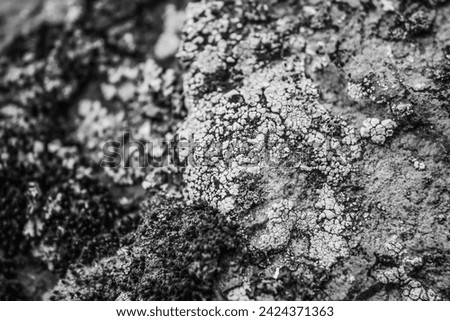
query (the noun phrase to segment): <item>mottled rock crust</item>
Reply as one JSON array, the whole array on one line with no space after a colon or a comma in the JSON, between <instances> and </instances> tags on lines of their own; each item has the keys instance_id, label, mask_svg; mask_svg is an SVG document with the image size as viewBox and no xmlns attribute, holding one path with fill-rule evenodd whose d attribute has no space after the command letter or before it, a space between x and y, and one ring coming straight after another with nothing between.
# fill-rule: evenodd
<instances>
[{"instance_id":1,"label":"mottled rock crust","mask_svg":"<svg viewBox=\"0 0 450 321\"><path fill-rule=\"evenodd\" d=\"M43 24L15 37L5 48L0 63L0 172L4 187L0 195L0 299L116 300L450 300L450 120L450 5L449 1L371 0L307 1L302 2L233 0L228 1L175 1L148 3L136 0L123 8L120 1L96 0L89 4L72 0L62 12L71 18ZM120 141L126 131L125 146L136 147L141 139L153 142L144 152L161 162L141 166L138 153L121 154L121 160L130 166L99 167L104 141ZM44 284L32 284L22 276L28 271ZM27 269L18 268L25 261Z\"/></svg>"}]
</instances>

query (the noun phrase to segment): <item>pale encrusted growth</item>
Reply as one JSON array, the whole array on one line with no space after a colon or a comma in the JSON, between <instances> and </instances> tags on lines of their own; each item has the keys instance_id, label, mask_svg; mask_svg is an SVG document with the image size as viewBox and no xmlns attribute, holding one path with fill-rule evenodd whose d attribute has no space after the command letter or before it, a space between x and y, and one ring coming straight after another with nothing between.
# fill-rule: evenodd
<instances>
[{"instance_id":1,"label":"pale encrusted growth","mask_svg":"<svg viewBox=\"0 0 450 321\"><path fill-rule=\"evenodd\" d=\"M176 78L172 69L164 70L152 59L148 59L140 64L132 63L129 59L116 66L102 66L107 80L100 84L101 93L105 101L105 107L100 101L82 100L79 105L78 113L80 117L76 134L76 138L86 146L93 160L100 163L104 156L102 150L105 143L114 141L120 144L120 148L121 162L110 167L105 167L105 172L117 183L125 185L133 185L141 182L150 170L150 159L160 159L166 152L163 141L169 141L173 138L170 129L173 120L170 109L156 101L155 96L168 104L175 103L179 105L179 97L175 90L175 84ZM144 163L142 153L137 146L136 142L142 145L147 156ZM124 150L130 151L126 156ZM119 106L119 112L114 110Z\"/></svg>"},{"instance_id":2,"label":"pale encrusted growth","mask_svg":"<svg viewBox=\"0 0 450 321\"><path fill-rule=\"evenodd\" d=\"M426 166L424 162L418 160L414 160L413 163L414 168L419 171L424 171L426 168Z\"/></svg>"},{"instance_id":3,"label":"pale encrusted growth","mask_svg":"<svg viewBox=\"0 0 450 321\"><path fill-rule=\"evenodd\" d=\"M292 212L294 206L294 202L287 200L279 200L268 206L264 210L266 212L257 219L267 220L267 225L265 229L256 234L251 241L251 245L255 248L263 251L280 250L286 247L290 239L290 235L291 231L294 227L298 215ZM265 222L255 222L257 225Z\"/></svg>"},{"instance_id":4,"label":"pale encrusted growth","mask_svg":"<svg viewBox=\"0 0 450 321\"><path fill-rule=\"evenodd\" d=\"M262 53L274 53L272 46L264 46L264 39L272 37L282 43L283 36L253 30L246 39L241 39L243 33L232 30L243 26L242 18L235 14L232 27L226 14L219 18L214 17L215 10L224 6L219 1L206 5L202 3L189 5L187 24L184 33L184 43L178 56L190 66L185 77L186 104L190 113L180 135L194 144L185 175L189 199L203 200L225 212L235 209L238 203L251 205L252 199L247 199L242 187L263 175L263 168L295 163L311 170L317 170L325 174L330 184L336 184L351 171L351 162L358 157L360 153L355 132L341 120L332 117L317 101L317 93L311 82L304 75L303 63L299 60L288 58L283 61L264 62L264 68L260 57ZM210 85L219 76L227 77L225 70L230 63L245 75L238 86L226 88L218 83L217 89ZM229 38L226 42L221 36L226 31ZM338 128L342 136L334 136L333 132Z\"/></svg>"},{"instance_id":5,"label":"pale encrusted growth","mask_svg":"<svg viewBox=\"0 0 450 321\"><path fill-rule=\"evenodd\" d=\"M381 145L383 145L388 137L392 136L397 125L393 120L388 119L381 121L377 118L368 118L363 122L363 126L360 131L361 136L369 139L374 143Z\"/></svg>"},{"instance_id":6,"label":"pale encrusted growth","mask_svg":"<svg viewBox=\"0 0 450 321\"><path fill-rule=\"evenodd\" d=\"M420 282L409 275L411 271L419 267L424 263L421 257L408 255L407 251L402 246L394 237L393 239L388 240L381 249L381 252L399 263L398 266L378 269L374 271L373 276L379 282L384 284L401 286L402 290L402 300L427 301L441 300L434 290L427 288Z\"/></svg>"},{"instance_id":7,"label":"pale encrusted growth","mask_svg":"<svg viewBox=\"0 0 450 321\"><path fill-rule=\"evenodd\" d=\"M184 145L179 156L188 163L184 173L187 199L193 202L203 201L225 213L247 213L248 224L258 229L250 241L254 249L267 252L282 250L288 246L294 229L311 236L309 252L303 255L324 267L330 267L338 258L348 254L348 245L343 235L353 219L344 213L344 207L334 198L334 189L342 183L353 169L354 162L361 156L361 147L354 129L343 120L329 113L318 101L318 93L311 81L305 76L304 57L300 56L283 58L280 53L293 43L288 26L277 28L268 24L267 29L260 27L256 28L244 17L250 14L248 7L238 5L229 7L221 2L189 4L187 12L187 21L183 35L183 43L178 55L187 68L184 78L185 101L189 114L179 133L181 141L191 143L189 151ZM285 179L295 173L314 173L323 177L324 185L318 192L319 198L316 209L309 211L307 215L300 207L302 200L284 195L281 189L273 188L282 180L287 184L298 185L295 179ZM262 20L265 10L257 10L255 17Z\"/></svg>"},{"instance_id":8,"label":"pale encrusted growth","mask_svg":"<svg viewBox=\"0 0 450 321\"><path fill-rule=\"evenodd\" d=\"M337 203L333 192L329 186L325 185L323 189L320 192L319 201L315 205L316 208L323 211L320 218L332 219L336 217L341 215L343 211L343 206Z\"/></svg>"},{"instance_id":9,"label":"pale encrusted growth","mask_svg":"<svg viewBox=\"0 0 450 321\"><path fill-rule=\"evenodd\" d=\"M156 58L161 59L166 59L174 56L178 48L180 42L180 38L179 34L181 30L184 20L184 11L177 11L175 4L168 4L166 7L164 27L164 31L160 36L156 44L154 49Z\"/></svg>"},{"instance_id":10,"label":"pale encrusted growth","mask_svg":"<svg viewBox=\"0 0 450 321\"><path fill-rule=\"evenodd\" d=\"M396 103L392 105L391 106L391 110L394 115L395 116L400 119L410 115L413 113L413 108L412 104L403 102L399 102L401 103Z\"/></svg>"}]
</instances>

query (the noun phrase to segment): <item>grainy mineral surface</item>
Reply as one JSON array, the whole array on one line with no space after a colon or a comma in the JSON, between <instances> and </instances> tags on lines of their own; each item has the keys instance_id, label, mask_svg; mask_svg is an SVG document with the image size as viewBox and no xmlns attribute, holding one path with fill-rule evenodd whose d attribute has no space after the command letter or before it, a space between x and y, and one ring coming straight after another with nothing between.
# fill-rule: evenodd
<instances>
[{"instance_id":1,"label":"grainy mineral surface","mask_svg":"<svg viewBox=\"0 0 450 321\"><path fill-rule=\"evenodd\" d=\"M25 0L0 3L0 300L450 300L450 2L445 0L335 0L331 1L233 0L213 1ZM115 157L105 158L105 144L117 142Z\"/></svg>"}]
</instances>

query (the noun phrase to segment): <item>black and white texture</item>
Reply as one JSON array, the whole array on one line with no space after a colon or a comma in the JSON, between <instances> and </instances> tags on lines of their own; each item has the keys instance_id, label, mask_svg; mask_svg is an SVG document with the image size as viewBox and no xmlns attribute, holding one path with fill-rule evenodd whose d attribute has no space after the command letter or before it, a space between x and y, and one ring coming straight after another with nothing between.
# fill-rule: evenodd
<instances>
[{"instance_id":1,"label":"black and white texture","mask_svg":"<svg viewBox=\"0 0 450 321\"><path fill-rule=\"evenodd\" d=\"M26 0L1 2L0 12L0 300L450 300L450 2L445 0L298 0L147 1L143 0ZM104 145L117 142L118 152L111 154Z\"/></svg>"}]
</instances>

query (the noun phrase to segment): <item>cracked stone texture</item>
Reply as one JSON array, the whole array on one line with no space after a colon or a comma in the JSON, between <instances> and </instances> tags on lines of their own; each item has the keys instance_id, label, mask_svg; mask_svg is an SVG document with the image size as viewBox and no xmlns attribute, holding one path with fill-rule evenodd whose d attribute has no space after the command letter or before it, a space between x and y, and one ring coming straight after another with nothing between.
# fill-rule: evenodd
<instances>
[{"instance_id":1,"label":"cracked stone texture","mask_svg":"<svg viewBox=\"0 0 450 321\"><path fill-rule=\"evenodd\" d=\"M357 0L288 2L282 1L203 1L157 5L159 12L166 13L164 21L147 11L136 18L134 5L123 9L119 2L97 1L88 9L83 3L67 5L80 10L66 36L47 39L48 51L36 53L34 48L8 47L10 52L21 49L22 56L5 55L6 67L2 65L2 137L8 147L1 158L26 159L31 172L44 160L41 149L52 151L74 183L42 182L42 174L26 176L27 182L18 188L11 177L6 188L13 191L28 190L28 205L18 210L19 220L1 212L5 226L16 226L9 234L22 245L18 255L3 256L9 242L1 240L0 259L8 263L0 272L0 281L20 294L20 286L32 288L18 271L11 281L11 273L23 259L33 266L46 266L33 270L47 282L37 294L46 299L95 299L118 300L140 299L319 300L450 300L449 159L450 3L446 1ZM124 129L134 133L134 139L168 140L179 144L176 153L184 167L98 169L100 143L106 139L116 139ZM96 230L85 233L82 225L60 242L52 233L68 225L50 214L76 220L58 205L64 195L89 209L87 217L111 212ZM106 187L104 206L96 209L76 186L86 183L85 176ZM70 130L47 133L40 128L56 119L62 103L70 120ZM69 243L80 253L98 243L106 249L85 258L60 256ZM122 232L106 233L125 217L131 226ZM22 136L19 156L11 152L16 144L5 137ZM70 71L73 66L93 66L94 74ZM160 144L153 152L155 157L168 157ZM21 131L10 124L32 124L31 129ZM53 263L62 261L64 268L55 274ZM42 191L36 193L32 182L36 182ZM7 85L15 89L10 93L4 92ZM54 101L46 98L56 92ZM35 76L44 71L44 79Z\"/></svg>"}]
</instances>

